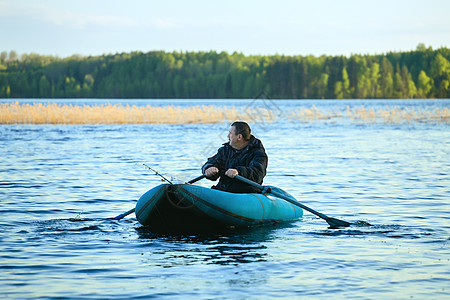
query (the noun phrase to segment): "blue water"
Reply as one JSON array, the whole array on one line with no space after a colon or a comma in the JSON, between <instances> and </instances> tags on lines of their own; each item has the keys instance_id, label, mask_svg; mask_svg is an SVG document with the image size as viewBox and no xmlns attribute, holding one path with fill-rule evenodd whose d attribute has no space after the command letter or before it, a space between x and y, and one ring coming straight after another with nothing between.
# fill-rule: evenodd
<instances>
[{"instance_id":1,"label":"blue water","mask_svg":"<svg viewBox=\"0 0 450 300\"><path fill-rule=\"evenodd\" d=\"M354 226L338 230L330 229L325 221L306 212L303 219L292 223L251 229L197 234L157 234L139 224L133 214L119 221L106 220L132 208L143 193L161 182L160 178L139 164L144 163L168 175L187 181L200 175L199 167L226 138L228 124L148 125L0 125L0 290L2 298L13 299L185 299L259 299L263 298L348 299L450 299L450 124L443 122L366 123L343 120L299 122L280 119L273 123L254 122L253 133L262 140L269 156L269 169L264 183L283 188L304 204L328 215L351 222L364 221L375 225L371 227ZM315 105L322 109L351 106L435 109L450 108L450 100L387 100L369 101L347 100L343 102L331 101L282 101L277 104L280 113L286 113L298 107ZM183 101L140 101L114 100L119 103L194 105L208 104L227 105L226 101L199 100ZM232 105L249 105L251 101L235 100ZM105 100L84 100L83 104L99 104ZM213 183L203 179L196 184L208 187ZM58 103L77 103L76 100L62 100Z\"/></svg>"}]
</instances>

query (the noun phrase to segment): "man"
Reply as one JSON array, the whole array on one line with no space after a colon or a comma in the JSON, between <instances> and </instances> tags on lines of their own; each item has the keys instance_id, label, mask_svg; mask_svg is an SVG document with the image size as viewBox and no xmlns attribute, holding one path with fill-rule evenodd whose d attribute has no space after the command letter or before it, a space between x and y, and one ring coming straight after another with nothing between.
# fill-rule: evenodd
<instances>
[{"instance_id":1,"label":"man","mask_svg":"<svg viewBox=\"0 0 450 300\"><path fill-rule=\"evenodd\" d=\"M255 188L245 183L234 178L236 175L240 175L251 180L261 184L266 173L268 158L265 152L262 142L251 134L251 130L248 124L244 122L237 121L232 124L228 136L229 142L224 144L218 150L217 154L209 158L202 168L202 172L209 179L214 181L220 178L218 184L212 188L235 193L256 193L260 192Z\"/></svg>"}]
</instances>

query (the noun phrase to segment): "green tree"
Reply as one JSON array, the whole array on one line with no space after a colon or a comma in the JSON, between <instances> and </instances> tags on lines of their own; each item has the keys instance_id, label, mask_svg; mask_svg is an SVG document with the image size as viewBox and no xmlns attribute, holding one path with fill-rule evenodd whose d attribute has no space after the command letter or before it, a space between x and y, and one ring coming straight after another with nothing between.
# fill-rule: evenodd
<instances>
[{"instance_id":1,"label":"green tree","mask_svg":"<svg viewBox=\"0 0 450 300\"><path fill-rule=\"evenodd\" d=\"M42 75L39 82L39 97L42 98L48 97L49 94L51 94L51 87L50 83L46 77L45 75Z\"/></svg>"},{"instance_id":2,"label":"green tree","mask_svg":"<svg viewBox=\"0 0 450 300\"><path fill-rule=\"evenodd\" d=\"M325 73L322 73L317 83L317 98L321 99L325 99L326 95L327 95L327 91L329 75Z\"/></svg>"},{"instance_id":3,"label":"green tree","mask_svg":"<svg viewBox=\"0 0 450 300\"><path fill-rule=\"evenodd\" d=\"M2 51L0 55L0 63L2 64L6 63L6 62L8 55L7 51Z\"/></svg>"},{"instance_id":4,"label":"green tree","mask_svg":"<svg viewBox=\"0 0 450 300\"><path fill-rule=\"evenodd\" d=\"M11 62L12 61L16 61L18 60L18 56L17 52L12 50L12 51L9 52L9 59L7 59Z\"/></svg>"},{"instance_id":5,"label":"green tree","mask_svg":"<svg viewBox=\"0 0 450 300\"><path fill-rule=\"evenodd\" d=\"M380 73L381 73L380 80L380 96L383 98L393 98L394 81L393 77L394 73L392 63L385 57L382 58Z\"/></svg>"},{"instance_id":6,"label":"green tree","mask_svg":"<svg viewBox=\"0 0 450 300\"><path fill-rule=\"evenodd\" d=\"M421 98L427 98L430 94L431 91L433 87L433 82L431 78L427 76L426 72L422 70L419 75L418 80L418 91L417 96Z\"/></svg>"},{"instance_id":7,"label":"green tree","mask_svg":"<svg viewBox=\"0 0 450 300\"><path fill-rule=\"evenodd\" d=\"M369 92L368 96L371 98L380 98L382 93L380 89L379 90L380 70L380 65L377 63L373 63L371 67L370 66L370 70L369 87L368 85Z\"/></svg>"},{"instance_id":8,"label":"green tree","mask_svg":"<svg viewBox=\"0 0 450 300\"><path fill-rule=\"evenodd\" d=\"M76 55L66 58L60 58L35 54L24 54L19 57L16 52L3 51L0 57L0 96L31 98L35 97L158 98L251 98L264 89L273 98L377 98L450 97L450 49L444 47L436 50L420 45L415 51L405 52L392 52L381 55L353 55L348 58L343 56L268 56L246 56L240 53L229 54L225 52L176 52L168 53L161 51L123 53L91 57L83 57Z\"/></svg>"},{"instance_id":9,"label":"green tree","mask_svg":"<svg viewBox=\"0 0 450 300\"><path fill-rule=\"evenodd\" d=\"M433 78L436 85L437 95L438 97L443 98L450 96L449 92L450 70L450 63L443 55L439 53L431 63L430 73Z\"/></svg>"},{"instance_id":10,"label":"green tree","mask_svg":"<svg viewBox=\"0 0 450 300\"><path fill-rule=\"evenodd\" d=\"M340 81L336 82L335 87L335 95L336 99L340 99L349 98L351 93L350 88L350 83L347 71L345 67L344 67L342 71L342 81Z\"/></svg>"},{"instance_id":11,"label":"green tree","mask_svg":"<svg viewBox=\"0 0 450 300\"><path fill-rule=\"evenodd\" d=\"M408 98L415 98L417 94L417 89L415 84L413 80L412 81L412 76L413 75L409 74L407 76L407 82Z\"/></svg>"}]
</instances>

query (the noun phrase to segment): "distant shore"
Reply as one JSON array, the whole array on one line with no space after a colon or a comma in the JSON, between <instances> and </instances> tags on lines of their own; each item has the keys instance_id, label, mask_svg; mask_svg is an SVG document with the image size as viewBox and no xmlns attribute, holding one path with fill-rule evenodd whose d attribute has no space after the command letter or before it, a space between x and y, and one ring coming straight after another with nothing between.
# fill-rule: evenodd
<instances>
[{"instance_id":1,"label":"distant shore","mask_svg":"<svg viewBox=\"0 0 450 300\"><path fill-rule=\"evenodd\" d=\"M155 51L146 53L138 52L89 57L75 56L63 58L33 54L26 54L19 56L14 52L2 52L0 64L0 98L66 98L175 99L249 99L262 96L277 99L375 99L450 98L450 49L444 47L434 50L420 44L415 51L403 52L392 52L380 55L327 56L248 56L238 53L229 54L225 52L169 52Z\"/></svg>"}]
</instances>

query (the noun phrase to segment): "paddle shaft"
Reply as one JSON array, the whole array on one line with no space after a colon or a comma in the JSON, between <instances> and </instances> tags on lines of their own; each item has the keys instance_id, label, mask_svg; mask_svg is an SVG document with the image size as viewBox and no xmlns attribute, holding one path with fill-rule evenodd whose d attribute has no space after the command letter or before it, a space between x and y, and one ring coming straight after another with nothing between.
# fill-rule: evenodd
<instances>
[{"instance_id":1,"label":"paddle shaft","mask_svg":"<svg viewBox=\"0 0 450 300\"><path fill-rule=\"evenodd\" d=\"M134 212L135 212L135 208L133 208L128 211L117 216L113 218L108 218L114 220L119 220ZM206 175L202 175L187 182L187 184L191 184L196 182L206 177L204 176Z\"/></svg>"},{"instance_id":2,"label":"paddle shaft","mask_svg":"<svg viewBox=\"0 0 450 300\"><path fill-rule=\"evenodd\" d=\"M288 197L276 191L270 190L270 193L277 197L281 198L308 211L319 216L320 217L324 218L328 218L327 216L308 207L304 205L299 202L295 201ZM265 186L259 185L259 184L237 174L236 178L253 186L261 190L263 190Z\"/></svg>"},{"instance_id":3,"label":"paddle shaft","mask_svg":"<svg viewBox=\"0 0 450 300\"><path fill-rule=\"evenodd\" d=\"M327 221L330 226L335 227L346 227L350 225L351 225L351 223L333 218L330 217L304 205L301 203L290 198L289 197L278 192L277 191L269 190L269 193L275 196L283 199L310 212L314 214ZM239 175L235 175L237 176L235 178L255 187L262 191L265 187L255 182Z\"/></svg>"},{"instance_id":4,"label":"paddle shaft","mask_svg":"<svg viewBox=\"0 0 450 300\"><path fill-rule=\"evenodd\" d=\"M136 210L135 209L136 208L131 209L128 211L117 216L113 218L109 218L115 220L119 220L132 213Z\"/></svg>"}]
</instances>

